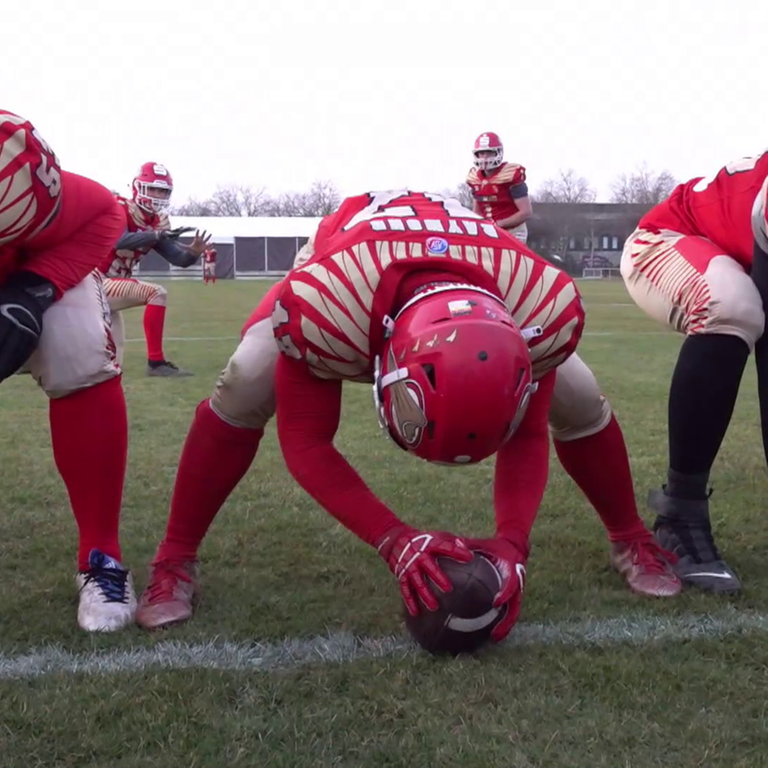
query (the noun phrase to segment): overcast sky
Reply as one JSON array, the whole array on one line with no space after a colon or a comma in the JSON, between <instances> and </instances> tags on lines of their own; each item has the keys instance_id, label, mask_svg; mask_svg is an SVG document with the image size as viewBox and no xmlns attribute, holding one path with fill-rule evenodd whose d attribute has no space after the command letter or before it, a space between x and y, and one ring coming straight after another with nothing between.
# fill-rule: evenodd
<instances>
[{"instance_id":1,"label":"overcast sky","mask_svg":"<svg viewBox=\"0 0 768 768\"><path fill-rule=\"evenodd\" d=\"M560 168L572 167L591 181L605 200L613 177L645 161L682 179L707 174L733 158L762 151L768 144L765 49L768 9L757 0L612 0L386 0L213 0L129 2L80 0L32 0L3 11L3 71L0 77L0 105L31 119L58 154L65 168L95 178L113 189L125 192L138 165L149 159L167 164L175 179L174 203L209 193L219 184L249 184L276 192L306 189L315 178L332 179L344 194L401 186L434 190L455 186L467 174L474 138L483 131L497 131L504 141L506 158L526 165L532 190Z\"/></svg>"}]
</instances>

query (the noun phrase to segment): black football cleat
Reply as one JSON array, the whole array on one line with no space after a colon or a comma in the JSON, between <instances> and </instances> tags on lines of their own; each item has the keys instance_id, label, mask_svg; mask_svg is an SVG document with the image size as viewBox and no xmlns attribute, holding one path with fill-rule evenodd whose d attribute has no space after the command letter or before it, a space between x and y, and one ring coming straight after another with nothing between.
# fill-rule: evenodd
<instances>
[{"instance_id":1,"label":"black football cleat","mask_svg":"<svg viewBox=\"0 0 768 768\"><path fill-rule=\"evenodd\" d=\"M662 488L650 490L647 505L658 514L653 527L658 546L678 556L678 562L672 567L684 585L719 594L737 594L741 588L740 581L731 568L724 562L714 541L710 523L708 499L694 500L674 498L667 495Z\"/></svg>"}]
</instances>

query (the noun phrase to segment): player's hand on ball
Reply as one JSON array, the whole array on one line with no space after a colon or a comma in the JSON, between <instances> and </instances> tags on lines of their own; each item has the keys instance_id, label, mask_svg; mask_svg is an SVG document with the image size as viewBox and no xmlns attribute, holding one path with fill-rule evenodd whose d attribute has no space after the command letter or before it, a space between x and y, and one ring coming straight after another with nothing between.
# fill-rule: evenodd
<instances>
[{"instance_id":1,"label":"player's hand on ball","mask_svg":"<svg viewBox=\"0 0 768 768\"><path fill-rule=\"evenodd\" d=\"M494 607L506 606L506 612L503 618L494 628L491 635L492 641L499 642L507 636L519 617L526 576L527 549L523 551L510 541L499 537L485 539L463 539L470 550L481 553L489 559L497 569L501 577L501 587L494 600Z\"/></svg>"},{"instance_id":2,"label":"player's hand on ball","mask_svg":"<svg viewBox=\"0 0 768 768\"><path fill-rule=\"evenodd\" d=\"M377 550L395 576L398 580L405 605L412 616L416 616L419 612L417 596L430 611L438 610L438 602L425 577L429 578L437 588L444 592L452 591L452 584L435 561L438 556L451 558L467 564L474 556L461 539L447 532L423 532L404 525L388 530L377 544Z\"/></svg>"}]
</instances>

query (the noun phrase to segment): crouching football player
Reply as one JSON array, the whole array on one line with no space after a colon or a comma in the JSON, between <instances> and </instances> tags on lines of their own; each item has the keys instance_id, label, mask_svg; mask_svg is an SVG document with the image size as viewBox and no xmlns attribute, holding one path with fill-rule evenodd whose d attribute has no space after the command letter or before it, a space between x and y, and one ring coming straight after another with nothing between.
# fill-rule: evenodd
<instances>
[{"instance_id":1,"label":"crouching football player","mask_svg":"<svg viewBox=\"0 0 768 768\"><path fill-rule=\"evenodd\" d=\"M710 473L729 425L749 354L763 334L764 317L763 301L751 275L755 238L764 233L764 186L768 173L768 153L731 162L709 178L696 178L677 187L668 199L646 214L626 243L621 260L621 272L631 297L649 316L685 335L671 381L668 404L669 459L666 483L650 493L649 504L657 513L654 527L659 544L678 555L676 571L685 584L711 592L736 593L741 583L732 568L724 561L713 539L709 513ZM766 411L768 375L759 376L764 432L768 426Z\"/></svg>"},{"instance_id":2,"label":"crouching football player","mask_svg":"<svg viewBox=\"0 0 768 768\"><path fill-rule=\"evenodd\" d=\"M95 182L61 170L55 154L28 120L0 110L0 382L18 372L29 372L50 398L50 427L55 463L67 489L80 534L77 581L79 589L78 623L87 631L114 631L133 621L136 603L129 571L122 566L118 532L126 463L128 431L125 401L110 328L109 310L98 266L104 262L124 228L123 216L110 191Z\"/></svg>"},{"instance_id":3,"label":"crouching football player","mask_svg":"<svg viewBox=\"0 0 768 768\"><path fill-rule=\"evenodd\" d=\"M277 409L279 438L290 471L324 508L379 551L393 570L402 553L423 539L372 493L332 445L339 417L342 380L376 382L380 418L399 445L426 459L453 464L473 463L498 453L494 493L498 537L473 544L514 570L528 558L528 537L546 485L549 452L548 425L554 435L559 459L601 515L611 540L611 561L637 593L659 596L676 595L681 585L637 513L627 455L621 430L589 369L574 353L583 325L582 305L574 281L505 233L454 201L434 195L399 191L349 197L335 214L326 217L285 280L272 288L246 324L241 342L218 381L212 397L199 404L181 456L166 533L153 562L149 585L140 602L137 621L149 629L190 618L198 548L219 509L253 462L266 425ZM433 534L419 561L432 571L434 554L463 551L454 536ZM421 570L419 565L400 580L413 608L411 587ZM507 579L502 600L520 601L514 582ZM542 334L525 340L536 326ZM500 638L512 624L499 628Z\"/></svg>"}]
</instances>

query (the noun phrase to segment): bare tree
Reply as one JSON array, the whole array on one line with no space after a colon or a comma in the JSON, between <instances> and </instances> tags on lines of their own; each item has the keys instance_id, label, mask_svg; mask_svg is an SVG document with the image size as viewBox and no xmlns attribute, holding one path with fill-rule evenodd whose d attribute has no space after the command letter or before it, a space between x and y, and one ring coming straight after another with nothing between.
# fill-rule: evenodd
<instances>
[{"instance_id":1,"label":"bare tree","mask_svg":"<svg viewBox=\"0 0 768 768\"><path fill-rule=\"evenodd\" d=\"M655 205L668 197L678 182L667 169L657 173L648 168L647 164L643 163L633 174L622 174L615 179L611 186L611 203L635 203L649 205Z\"/></svg>"},{"instance_id":2,"label":"bare tree","mask_svg":"<svg viewBox=\"0 0 768 768\"><path fill-rule=\"evenodd\" d=\"M201 201L191 197L187 202L178 206L173 206L170 211L171 215L180 216L199 217L212 216L216 215L212 199Z\"/></svg>"},{"instance_id":3,"label":"bare tree","mask_svg":"<svg viewBox=\"0 0 768 768\"><path fill-rule=\"evenodd\" d=\"M444 189L439 193L445 197L456 199L465 207L472 210L473 206L473 198L471 188L465 183L461 183L451 189Z\"/></svg>"},{"instance_id":4,"label":"bare tree","mask_svg":"<svg viewBox=\"0 0 768 768\"><path fill-rule=\"evenodd\" d=\"M211 199L215 211L214 215L219 216L242 217L251 217L267 215L269 204L269 198L264 189L255 189L250 186L227 185L218 187Z\"/></svg>"},{"instance_id":5,"label":"bare tree","mask_svg":"<svg viewBox=\"0 0 768 768\"><path fill-rule=\"evenodd\" d=\"M545 180L533 197L535 202L550 203L593 203L597 194L584 177L578 175L574 169L561 170L556 177Z\"/></svg>"},{"instance_id":6,"label":"bare tree","mask_svg":"<svg viewBox=\"0 0 768 768\"><path fill-rule=\"evenodd\" d=\"M325 216L336 211L342 199L341 194L332 182L325 180L319 180L314 182L308 192L290 193L284 193L270 201L267 215L289 217L316 217Z\"/></svg>"}]
</instances>

